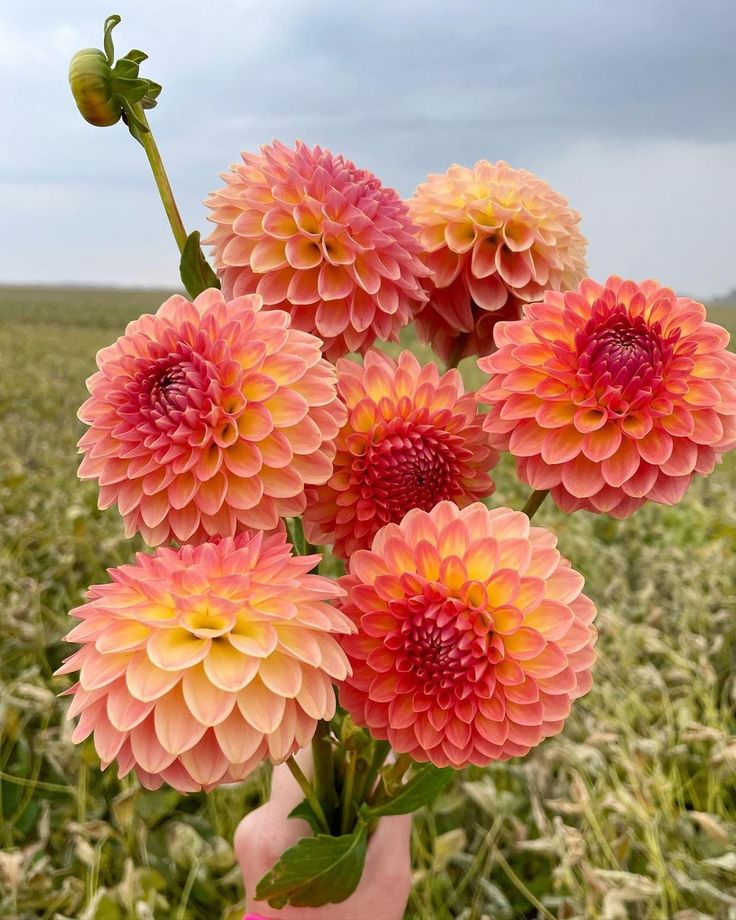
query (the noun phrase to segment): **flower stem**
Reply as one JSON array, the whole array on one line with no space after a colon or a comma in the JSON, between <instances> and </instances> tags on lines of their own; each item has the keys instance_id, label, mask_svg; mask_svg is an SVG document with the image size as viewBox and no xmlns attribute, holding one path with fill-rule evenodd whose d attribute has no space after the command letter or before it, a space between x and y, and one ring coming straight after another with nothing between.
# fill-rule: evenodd
<instances>
[{"instance_id":1,"label":"flower stem","mask_svg":"<svg viewBox=\"0 0 736 920\"><path fill-rule=\"evenodd\" d=\"M171 186L159 151L142 106L139 102L134 108L136 117L148 128L147 132L142 131L138 132L137 136L145 151L175 240L180 252L182 252L187 239L187 233L177 206Z\"/></svg>"},{"instance_id":2,"label":"flower stem","mask_svg":"<svg viewBox=\"0 0 736 920\"><path fill-rule=\"evenodd\" d=\"M386 741L376 741L374 745L373 756L364 780L364 792L366 800L370 800L373 794L377 776L380 769L383 765L390 751L390 744Z\"/></svg>"},{"instance_id":3,"label":"flower stem","mask_svg":"<svg viewBox=\"0 0 736 920\"><path fill-rule=\"evenodd\" d=\"M357 815L358 810L364 799L366 786L366 779L370 765L364 757L360 756L356 760L355 776L353 784L352 799L351 807Z\"/></svg>"},{"instance_id":4,"label":"flower stem","mask_svg":"<svg viewBox=\"0 0 736 920\"><path fill-rule=\"evenodd\" d=\"M314 788L301 769L292 754L286 762L289 769L304 793L305 797L325 834L330 834L330 829L321 804Z\"/></svg>"},{"instance_id":5,"label":"flower stem","mask_svg":"<svg viewBox=\"0 0 736 920\"><path fill-rule=\"evenodd\" d=\"M447 363L447 370L457 368L462 359L467 337L467 333L461 333L456 339L455 343Z\"/></svg>"},{"instance_id":6,"label":"flower stem","mask_svg":"<svg viewBox=\"0 0 736 920\"><path fill-rule=\"evenodd\" d=\"M534 490L529 496L521 511L528 516L530 520L532 519L548 494L550 490Z\"/></svg>"},{"instance_id":7,"label":"flower stem","mask_svg":"<svg viewBox=\"0 0 736 920\"><path fill-rule=\"evenodd\" d=\"M325 806L332 817L337 804L337 795L335 789L335 768L332 745L328 737L330 730L330 722L320 721L312 740L312 752L314 768L315 785L316 795Z\"/></svg>"},{"instance_id":8,"label":"flower stem","mask_svg":"<svg viewBox=\"0 0 736 920\"><path fill-rule=\"evenodd\" d=\"M357 762L357 757L355 752L347 752L345 768L343 779L341 811L340 824L340 834L347 834L350 828L352 814L354 786Z\"/></svg>"}]
</instances>

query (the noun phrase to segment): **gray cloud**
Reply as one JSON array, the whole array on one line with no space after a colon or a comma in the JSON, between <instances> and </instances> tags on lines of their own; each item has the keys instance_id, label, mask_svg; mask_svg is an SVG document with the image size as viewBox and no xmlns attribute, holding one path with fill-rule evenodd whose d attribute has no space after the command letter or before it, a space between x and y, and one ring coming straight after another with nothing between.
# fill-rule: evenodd
<instances>
[{"instance_id":1,"label":"gray cloud","mask_svg":"<svg viewBox=\"0 0 736 920\"><path fill-rule=\"evenodd\" d=\"M706 295L736 284L736 276L724 256L736 243L730 215L736 205L736 83L731 75L736 8L730 0L704 0L695 7L683 0L530 0L514 4L498 0L321 2L221 0L208 6L189 0L128 0L120 10L124 21L115 34L119 52L140 45L152 56L144 71L166 87L152 120L189 225L205 227L202 199L240 149L254 149L276 136L289 143L297 137L342 151L406 194L429 172L442 171L449 163L501 158L532 169L558 186L583 213L591 245L591 272L650 273L678 287ZM0 182L12 219L0 228L0 279L73 279L144 283L175 280L172 250L140 149L120 129L94 130L76 115L65 80L69 55L79 47L98 44L107 3L100 0L37 1L0 12L0 77L5 87L0 113L10 143L0 145Z\"/></svg>"}]
</instances>

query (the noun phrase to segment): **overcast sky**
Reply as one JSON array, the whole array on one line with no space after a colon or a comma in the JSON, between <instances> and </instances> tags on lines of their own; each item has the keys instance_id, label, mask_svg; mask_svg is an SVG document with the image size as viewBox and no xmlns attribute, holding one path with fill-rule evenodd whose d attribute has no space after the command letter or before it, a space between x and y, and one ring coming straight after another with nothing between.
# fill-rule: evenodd
<instances>
[{"instance_id":1,"label":"overcast sky","mask_svg":"<svg viewBox=\"0 0 736 920\"><path fill-rule=\"evenodd\" d=\"M202 200L241 149L253 150L276 137L291 145L296 138L340 151L407 196L428 173L486 158L530 169L557 187L583 215L583 229L590 242L590 275L601 280L611 272L637 278L652 276L684 293L707 297L736 287L736 3L732 0L501 0L155 0L124 0L115 7L99 0L9 0L0 5L0 202L0 281L117 283L139 286L177 283L177 255L141 149L121 126L95 129L78 116L66 82L69 56L80 47L101 45L102 20L112 11L124 16L115 33L117 53L137 46L150 54L142 72L165 85L159 104L150 117L188 228L208 228Z\"/></svg>"}]
</instances>

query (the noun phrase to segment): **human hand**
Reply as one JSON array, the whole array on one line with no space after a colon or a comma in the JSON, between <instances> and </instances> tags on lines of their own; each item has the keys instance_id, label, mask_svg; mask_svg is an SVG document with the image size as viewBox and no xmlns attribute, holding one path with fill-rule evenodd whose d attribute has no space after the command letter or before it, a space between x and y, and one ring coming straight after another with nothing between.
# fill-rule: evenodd
<instances>
[{"instance_id":1,"label":"human hand","mask_svg":"<svg viewBox=\"0 0 736 920\"><path fill-rule=\"evenodd\" d=\"M261 901L255 901L255 892L258 882L273 866L284 851L295 844L301 837L311 835L312 831L304 820L288 818L288 814L303 798L303 794L286 765L274 768L271 797L268 802L247 815L240 823L235 835L235 849L243 874L249 913L270 920L382 920L402 920L411 887L410 845L411 815L385 817L380 820L368 843L364 872L356 890L344 901L317 907L294 907L290 905L278 910ZM311 763L308 751L297 757L305 773L309 774Z\"/></svg>"}]
</instances>

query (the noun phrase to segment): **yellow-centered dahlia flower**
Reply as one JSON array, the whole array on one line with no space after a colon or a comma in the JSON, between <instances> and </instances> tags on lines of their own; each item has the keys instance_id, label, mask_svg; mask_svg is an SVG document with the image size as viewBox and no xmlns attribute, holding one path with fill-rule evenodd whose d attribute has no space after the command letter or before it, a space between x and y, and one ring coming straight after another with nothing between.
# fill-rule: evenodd
<instances>
[{"instance_id":1,"label":"yellow-centered dahlia flower","mask_svg":"<svg viewBox=\"0 0 736 920\"><path fill-rule=\"evenodd\" d=\"M70 613L82 621L65 638L82 645L56 673L79 672L79 681L66 692L73 695L68 717L80 716L72 737L79 743L91 734L104 768L117 760L121 777L133 769L145 787L153 789L165 782L185 793L241 779L266 758L278 763L309 743L319 719L330 719L336 709L332 681L345 678L350 668L335 636L355 629L349 620L328 602L343 593L334 581L308 573L320 556L294 557L283 533L246 532L235 537L178 549L159 548L154 555L138 554L135 564L110 570L111 583L90 587L87 603Z\"/></svg>"},{"instance_id":2,"label":"yellow-centered dahlia flower","mask_svg":"<svg viewBox=\"0 0 736 920\"><path fill-rule=\"evenodd\" d=\"M579 229L580 215L568 206L567 200L534 174L522 169L515 169L503 162L491 163L482 159L471 168L453 164L445 174L429 176L427 183L419 185L409 204L411 217L420 228L419 238L426 252L425 261L432 273L428 288L430 301L417 318L419 334L447 361L474 354L486 355L493 347L493 327L498 320L518 319L523 303L540 299L545 290L565 290L575 287L585 273L587 244Z\"/></svg>"}]
</instances>

